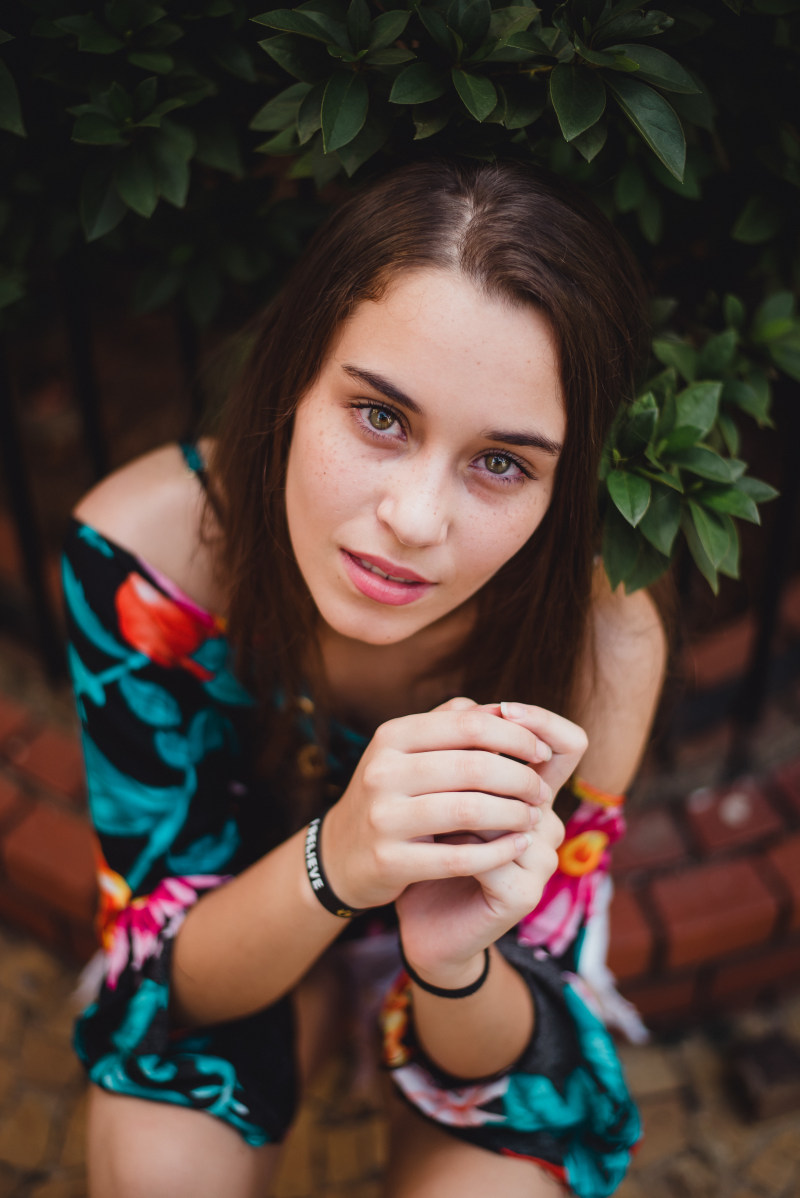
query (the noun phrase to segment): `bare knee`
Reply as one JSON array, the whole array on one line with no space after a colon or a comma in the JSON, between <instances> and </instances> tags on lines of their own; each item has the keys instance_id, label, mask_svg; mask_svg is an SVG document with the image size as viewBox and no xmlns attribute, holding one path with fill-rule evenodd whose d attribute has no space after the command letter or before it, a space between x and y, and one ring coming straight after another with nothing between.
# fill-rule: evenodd
<instances>
[{"instance_id":1,"label":"bare knee","mask_svg":"<svg viewBox=\"0 0 800 1198\"><path fill-rule=\"evenodd\" d=\"M217 1198L221 1194L235 1198L265 1198L279 1161L279 1146L249 1147L233 1129L206 1113L168 1104L108 1093L92 1086L89 1107L88 1150L89 1198Z\"/></svg>"},{"instance_id":2,"label":"bare knee","mask_svg":"<svg viewBox=\"0 0 800 1198\"><path fill-rule=\"evenodd\" d=\"M390 1116L390 1151L384 1198L485 1198L486 1194L500 1192L507 1198L566 1198L566 1191L557 1181L529 1161L503 1156L460 1140L421 1116L393 1092L387 1096L387 1109Z\"/></svg>"}]
</instances>

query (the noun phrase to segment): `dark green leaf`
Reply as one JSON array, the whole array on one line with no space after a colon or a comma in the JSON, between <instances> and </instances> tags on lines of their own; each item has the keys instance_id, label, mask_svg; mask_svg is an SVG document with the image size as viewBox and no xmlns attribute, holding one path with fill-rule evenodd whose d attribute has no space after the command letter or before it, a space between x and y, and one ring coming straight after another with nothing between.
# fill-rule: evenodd
<instances>
[{"instance_id":1,"label":"dark green leaf","mask_svg":"<svg viewBox=\"0 0 800 1198\"><path fill-rule=\"evenodd\" d=\"M734 454L738 453L740 445L740 438L738 429L734 419L723 410L718 417L717 425L724 441L725 446L730 454Z\"/></svg>"},{"instance_id":2,"label":"dark green leaf","mask_svg":"<svg viewBox=\"0 0 800 1198\"><path fill-rule=\"evenodd\" d=\"M690 499L688 505L694 526L703 548L708 558L714 567L718 568L728 552L730 542L729 527L722 517L709 510L694 500Z\"/></svg>"},{"instance_id":3,"label":"dark green leaf","mask_svg":"<svg viewBox=\"0 0 800 1198\"><path fill-rule=\"evenodd\" d=\"M717 418L722 387L722 382L698 382L692 384L676 396L677 422L678 426L688 426L703 434L708 432L713 426Z\"/></svg>"},{"instance_id":4,"label":"dark green leaf","mask_svg":"<svg viewBox=\"0 0 800 1198\"><path fill-rule=\"evenodd\" d=\"M256 74L252 58L248 49L232 37L214 41L212 53L213 58L223 69L236 78L248 83L254 83L256 79Z\"/></svg>"},{"instance_id":5,"label":"dark green leaf","mask_svg":"<svg viewBox=\"0 0 800 1198\"><path fill-rule=\"evenodd\" d=\"M612 588L616 589L633 570L638 556L641 538L637 533L619 513L613 505L609 503L605 516L603 529L602 550L603 563Z\"/></svg>"},{"instance_id":6,"label":"dark green leaf","mask_svg":"<svg viewBox=\"0 0 800 1198\"><path fill-rule=\"evenodd\" d=\"M661 50L651 46L638 44L619 44L607 49L622 53L639 65L639 69L636 73L636 78L669 91L692 94L700 90L688 72L673 58Z\"/></svg>"},{"instance_id":7,"label":"dark green leaf","mask_svg":"<svg viewBox=\"0 0 800 1198\"><path fill-rule=\"evenodd\" d=\"M717 570L705 550L689 513L685 512L682 516L681 526L692 557L700 571L706 579L715 595L719 592L719 584Z\"/></svg>"},{"instance_id":8,"label":"dark green leaf","mask_svg":"<svg viewBox=\"0 0 800 1198\"><path fill-rule=\"evenodd\" d=\"M606 142L608 130L606 123L601 121L596 124L574 139L571 144L578 150L587 162L591 162L603 148Z\"/></svg>"},{"instance_id":9,"label":"dark green leaf","mask_svg":"<svg viewBox=\"0 0 800 1198\"><path fill-rule=\"evenodd\" d=\"M441 131L448 124L450 117L449 109L436 106L432 109L420 106L413 108L412 113L415 126L415 140L422 140L432 136Z\"/></svg>"},{"instance_id":10,"label":"dark green leaf","mask_svg":"<svg viewBox=\"0 0 800 1198\"><path fill-rule=\"evenodd\" d=\"M390 102L403 105L424 103L441 97L447 89L447 78L444 72L437 70L432 64L425 62L415 62L404 68L398 75L394 82L389 97Z\"/></svg>"},{"instance_id":11,"label":"dark green leaf","mask_svg":"<svg viewBox=\"0 0 800 1198\"><path fill-rule=\"evenodd\" d=\"M360 75L353 72L338 71L332 75L325 88L322 103L321 115L324 149L327 154L346 145L359 133L365 122L369 104L369 95L366 80Z\"/></svg>"},{"instance_id":12,"label":"dark green leaf","mask_svg":"<svg viewBox=\"0 0 800 1198\"><path fill-rule=\"evenodd\" d=\"M155 77L150 76L140 81L133 93L133 114L138 121L152 113L157 103L158 83Z\"/></svg>"},{"instance_id":13,"label":"dark green leaf","mask_svg":"<svg viewBox=\"0 0 800 1198\"><path fill-rule=\"evenodd\" d=\"M216 121L211 124L202 123L198 127L196 153L196 157L199 162L214 169L222 171L236 177L243 177L245 170L239 144L239 128L230 121Z\"/></svg>"},{"instance_id":14,"label":"dark green leaf","mask_svg":"<svg viewBox=\"0 0 800 1198\"><path fill-rule=\"evenodd\" d=\"M770 356L775 364L785 373L795 381L800 382L800 329L793 334L778 341L770 343L769 348Z\"/></svg>"},{"instance_id":15,"label":"dark green leaf","mask_svg":"<svg viewBox=\"0 0 800 1198\"><path fill-rule=\"evenodd\" d=\"M82 227L87 241L94 241L108 233L118 225L128 209L116 191L109 171L103 164L93 164L86 172L82 182L80 198L80 214Z\"/></svg>"},{"instance_id":16,"label":"dark green leaf","mask_svg":"<svg viewBox=\"0 0 800 1198\"><path fill-rule=\"evenodd\" d=\"M126 143L119 128L112 120L97 113L87 113L76 120L72 134L72 140L83 144L104 145L122 145Z\"/></svg>"},{"instance_id":17,"label":"dark green leaf","mask_svg":"<svg viewBox=\"0 0 800 1198\"><path fill-rule=\"evenodd\" d=\"M771 501L778 496L779 492L770 485L749 475L745 475L736 481L736 488L752 498L756 504L760 504Z\"/></svg>"},{"instance_id":18,"label":"dark green leaf","mask_svg":"<svg viewBox=\"0 0 800 1198\"><path fill-rule=\"evenodd\" d=\"M279 9L251 18L257 23L288 33L292 33L327 43L332 40L329 32L324 23L320 21L320 14L294 9Z\"/></svg>"},{"instance_id":19,"label":"dark green leaf","mask_svg":"<svg viewBox=\"0 0 800 1198\"><path fill-rule=\"evenodd\" d=\"M350 0L347 11L346 20L347 33L354 50L358 51L367 48L370 43L371 21L369 8L365 0Z\"/></svg>"},{"instance_id":20,"label":"dark green leaf","mask_svg":"<svg viewBox=\"0 0 800 1198\"><path fill-rule=\"evenodd\" d=\"M614 184L614 199L617 210L621 213L627 213L636 209L644 198L646 190L645 178L640 168L633 159L627 158L620 169Z\"/></svg>"},{"instance_id":21,"label":"dark green leaf","mask_svg":"<svg viewBox=\"0 0 800 1198\"><path fill-rule=\"evenodd\" d=\"M462 38L466 47L474 48L480 44L486 36L489 30L491 15L491 6L488 0L454 0L450 7L448 22Z\"/></svg>"},{"instance_id":22,"label":"dark green leaf","mask_svg":"<svg viewBox=\"0 0 800 1198\"><path fill-rule=\"evenodd\" d=\"M412 51L396 47L389 47L368 52L363 61L369 65L381 67L390 66L396 66L408 63L414 60L415 56Z\"/></svg>"},{"instance_id":23,"label":"dark green leaf","mask_svg":"<svg viewBox=\"0 0 800 1198\"><path fill-rule=\"evenodd\" d=\"M753 499L748 495L737 488L733 487L719 490L705 489L700 496L704 506L716 512L728 514L756 524L760 524L760 519L757 507Z\"/></svg>"},{"instance_id":24,"label":"dark green leaf","mask_svg":"<svg viewBox=\"0 0 800 1198\"><path fill-rule=\"evenodd\" d=\"M312 87L299 106L296 123L298 138L301 145L306 144L321 127L322 118L321 114L324 85L320 83Z\"/></svg>"},{"instance_id":25,"label":"dark green leaf","mask_svg":"<svg viewBox=\"0 0 800 1198\"><path fill-rule=\"evenodd\" d=\"M771 200L762 196L753 196L748 200L734 224L731 234L734 240L747 244L762 244L770 240L779 230L783 222L783 215L779 207Z\"/></svg>"},{"instance_id":26,"label":"dark green leaf","mask_svg":"<svg viewBox=\"0 0 800 1198\"><path fill-rule=\"evenodd\" d=\"M10 271L0 266L0 310L9 307L23 297L25 293L25 283L23 273L17 270Z\"/></svg>"},{"instance_id":27,"label":"dark green leaf","mask_svg":"<svg viewBox=\"0 0 800 1198\"><path fill-rule=\"evenodd\" d=\"M653 488L651 502L639 525L640 531L655 548L668 557L670 556L680 525L682 506L680 494L672 489L656 484Z\"/></svg>"},{"instance_id":28,"label":"dark green leaf","mask_svg":"<svg viewBox=\"0 0 800 1198\"><path fill-rule=\"evenodd\" d=\"M662 576L669 567L670 559L655 548L640 535L636 561L624 580L625 594L630 594L636 591L650 586Z\"/></svg>"},{"instance_id":29,"label":"dark green leaf","mask_svg":"<svg viewBox=\"0 0 800 1198\"><path fill-rule=\"evenodd\" d=\"M663 97L646 84L619 74L605 74L606 81L622 110L649 146L664 165L677 179L682 180L685 165L686 145L683 130L675 111Z\"/></svg>"},{"instance_id":30,"label":"dark green leaf","mask_svg":"<svg viewBox=\"0 0 800 1198\"><path fill-rule=\"evenodd\" d=\"M147 71L151 71L157 74L166 75L173 71L175 64L174 58L165 52L153 51L144 51L140 52L131 52L128 56L128 60L131 64Z\"/></svg>"},{"instance_id":31,"label":"dark green leaf","mask_svg":"<svg viewBox=\"0 0 800 1198\"><path fill-rule=\"evenodd\" d=\"M733 404L752 417L763 427L771 424L769 413L771 396L769 391L758 391L746 381L735 379L725 381L722 396L723 402Z\"/></svg>"},{"instance_id":32,"label":"dark green leaf","mask_svg":"<svg viewBox=\"0 0 800 1198\"><path fill-rule=\"evenodd\" d=\"M111 33L98 21L90 14L57 18L55 24L66 31L77 36L78 40L78 47L80 51L104 55L113 53L123 48L124 42Z\"/></svg>"},{"instance_id":33,"label":"dark green leaf","mask_svg":"<svg viewBox=\"0 0 800 1198\"><path fill-rule=\"evenodd\" d=\"M360 167L382 148L388 138L389 130L382 124L369 117L363 128L357 136L345 146L338 151L337 155L345 170L348 177L352 177Z\"/></svg>"},{"instance_id":34,"label":"dark green leaf","mask_svg":"<svg viewBox=\"0 0 800 1198\"><path fill-rule=\"evenodd\" d=\"M653 351L658 360L665 366L674 367L687 382L691 382L695 379L697 371L697 352L690 346L684 342L659 338L653 341Z\"/></svg>"},{"instance_id":35,"label":"dark green leaf","mask_svg":"<svg viewBox=\"0 0 800 1198\"><path fill-rule=\"evenodd\" d=\"M724 515L723 519L727 521L729 532L729 540L728 549L718 568L720 573L738 580L740 572L739 568L740 552L738 530L732 518Z\"/></svg>"},{"instance_id":36,"label":"dark green leaf","mask_svg":"<svg viewBox=\"0 0 800 1198\"><path fill-rule=\"evenodd\" d=\"M722 458L712 450L704 446L695 446L684 450L678 450L673 453L673 460L681 469L685 469L699 477L713 481L727 483L734 481L735 474L729 460Z\"/></svg>"},{"instance_id":37,"label":"dark green leaf","mask_svg":"<svg viewBox=\"0 0 800 1198\"><path fill-rule=\"evenodd\" d=\"M158 187L154 169L144 153L135 146L117 158L114 170L114 182L120 196L129 208L142 217L149 218L155 210L158 200Z\"/></svg>"},{"instance_id":38,"label":"dark green leaf","mask_svg":"<svg viewBox=\"0 0 800 1198\"><path fill-rule=\"evenodd\" d=\"M276 156L294 155L299 147L296 128L290 127L287 129L280 131L255 147L256 152Z\"/></svg>"},{"instance_id":39,"label":"dark green leaf","mask_svg":"<svg viewBox=\"0 0 800 1198\"><path fill-rule=\"evenodd\" d=\"M142 0L112 0L104 6L104 15L110 26L119 34L123 36L132 32L137 32L157 22L166 15L166 11L162 6Z\"/></svg>"},{"instance_id":40,"label":"dark green leaf","mask_svg":"<svg viewBox=\"0 0 800 1198\"><path fill-rule=\"evenodd\" d=\"M794 315L795 307L795 298L791 291L778 291L770 295L759 305L754 318L754 327L758 329L772 325L777 322L791 321Z\"/></svg>"},{"instance_id":41,"label":"dark green leaf","mask_svg":"<svg viewBox=\"0 0 800 1198\"><path fill-rule=\"evenodd\" d=\"M637 221L642 234L650 244L655 245L661 240L663 228L663 206L658 196L648 190L638 208L637 213Z\"/></svg>"},{"instance_id":42,"label":"dark green leaf","mask_svg":"<svg viewBox=\"0 0 800 1198\"><path fill-rule=\"evenodd\" d=\"M314 43L305 42L301 39L290 35L278 35L278 36L260 41L259 45L280 67L296 79L314 83L329 72L330 60L322 49Z\"/></svg>"},{"instance_id":43,"label":"dark green leaf","mask_svg":"<svg viewBox=\"0 0 800 1198\"><path fill-rule=\"evenodd\" d=\"M275 131L285 128L295 120L302 100L307 96L311 89L311 84L303 82L299 82L291 85L269 101L257 112L250 122L248 128L257 131Z\"/></svg>"},{"instance_id":44,"label":"dark green leaf","mask_svg":"<svg viewBox=\"0 0 800 1198\"><path fill-rule=\"evenodd\" d=\"M136 282L133 299L133 310L137 313L154 311L163 306L173 299L179 288L182 280L182 272L175 268L165 268L160 264L142 272Z\"/></svg>"},{"instance_id":45,"label":"dark green leaf","mask_svg":"<svg viewBox=\"0 0 800 1198\"><path fill-rule=\"evenodd\" d=\"M602 81L596 72L584 67L557 65L550 74L550 96L565 140L569 142L594 125L605 111L606 91Z\"/></svg>"},{"instance_id":46,"label":"dark green leaf","mask_svg":"<svg viewBox=\"0 0 800 1198\"><path fill-rule=\"evenodd\" d=\"M609 473L606 483L610 495L616 507L628 522L635 527L641 520L648 508L651 497L651 483L640 475L617 469Z\"/></svg>"},{"instance_id":47,"label":"dark green leaf","mask_svg":"<svg viewBox=\"0 0 800 1198\"><path fill-rule=\"evenodd\" d=\"M5 63L0 62L0 128L24 138L26 134L18 93L14 79Z\"/></svg>"},{"instance_id":48,"label":"dark green leaf","mask_svg":"<svg viewBox=\"0 0 800 1198\"><path fill-rule=\"evenodd\" d=\"M742 301L737 297L731 294L727 294L724 298L723 303L723 311L726 323L740 331L743 328L746 317L746 312Z\"/></svg>"},{"instance_id":49,"label":"dark green leaf","mask_svg":"<svg viewBox=\"0 0 800 1198\"><path fill-rule=\"evenodd\" d=\"M376 50L391 46L403 33L410 17L410 12L404 12L400 10L394 10L381 13L373 20L369 45L369 50Z\"/></svg>"},{"instance_id":50,"label":"dark green leaf","mask_svg":"<svg viewBox=\"0 0 800 1198\"><path fill-rule=\"evenodd\" d=\"M473 117L480 122L486 119L494 109L497 103L497 93L493 83L488 77L475 75L454 67L452 71L452 79L457 92L464 105Z\"/></svg>"},{"instance_id":51,"label":"dark green leaf","mask_svg":"<svg viewBox=\"0 0 800 1198\"><path fill-rule=\"evenodd\" d=\"M542 115L545 105L543 91L527 81L512 81L498 88L498 94L505 99L505 110L503 122L508 130L526 128Z\"/></svg>"},{"instance_id":52,"label":"dark green leaf","mask_svg":"<svg viewBox=\"0 0 800 1198\"><path fill-rule=\"evenodd\" d=\"M426 5L422 5L416 10L428 33L439 48L449 57L453 59L457 57L458 50L456 42L452 32L448 27L443 17L435 10Z\"/></svg>"},{"instance_id":53,"label":"dark green leaf","mask_svg":"<svg viewBox=\"0 0 800 1198\"><path fill-rule=\"evenodd\" d=\"M699 353L698 372L711 377L721 373L732 364L738 343L738 335L735 329L731 328L709 339Z\"/></svg>"}]
</instances>

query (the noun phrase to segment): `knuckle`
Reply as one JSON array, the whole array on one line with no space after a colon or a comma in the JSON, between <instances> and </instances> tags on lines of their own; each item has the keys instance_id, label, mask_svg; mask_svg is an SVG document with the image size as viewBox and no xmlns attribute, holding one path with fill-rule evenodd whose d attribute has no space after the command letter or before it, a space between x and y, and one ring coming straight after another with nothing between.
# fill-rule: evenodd
<instances>
[{"instance_id":1,"label":"knuckle","mask_svg":"<svg viewBox=\"0 0 800 1198\"><path fill-rule=\"evenodd\" d=\"M478 803L474 795L463 791L455 800L453 816L458 827L470 827L477 822L479 814L478 811Z\"/></svg>"},{"instance_id":2,"label":"knuckle","mask_svg":"<svg viewBox=\"0 0 800 1198\"><path fill-rule=\"evenodd\" d=\"M370 758L364 767L362 777L364 785L369 790L377 791L383 789L387 774L385 759L384 755L377 755Z\"/></svg>"},{"instance_id":3,"label":"knuckle","mask_svg":"<svg viewBox=\"0 0 800 1198\"><path fill-rule=\"evenodd\" d=\"M474 741L479 737L484 726L485 716L478 708L474 708L462 710L458 714L458 724L460 732L467 741Z\"/></svg>"},{"instance_id":4,"label":"knuckle","mask_svg":"<svg viewBox=\"0 0 800 1198\"><path fill-rule=\"evenodd\" d=\"M465 858L465 854L460 846L449 846L443 861L443 867L448 876L462 876L468 873L468 869Z\"/></svg>"}]
</instances>

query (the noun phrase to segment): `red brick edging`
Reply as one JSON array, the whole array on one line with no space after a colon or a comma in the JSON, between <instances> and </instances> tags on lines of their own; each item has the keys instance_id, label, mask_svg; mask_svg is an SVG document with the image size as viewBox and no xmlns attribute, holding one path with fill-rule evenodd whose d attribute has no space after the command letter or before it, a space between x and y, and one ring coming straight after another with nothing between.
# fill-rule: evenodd
<instances>
[{"instance_id":1,"label":"red brick edging","mask_svg":"<svg viewBox=\"0 0 800 1198\"><path fill-rule=\"evenodd\" d=\"M648 1023L657 1027L708 1014L734 1002L748 1002L781 988L800 985L800 758L763 779L747 779L725 788L696 791L680 803L652 808L630 814L628 835L615 851L610 964L625 994L638 1005ZM85 804L82 761L77 737L41 722L15 701L0 697L0 917L82 961L94 951L92 923L95 900L94 862Z\"/></svg>"}]
</instances>

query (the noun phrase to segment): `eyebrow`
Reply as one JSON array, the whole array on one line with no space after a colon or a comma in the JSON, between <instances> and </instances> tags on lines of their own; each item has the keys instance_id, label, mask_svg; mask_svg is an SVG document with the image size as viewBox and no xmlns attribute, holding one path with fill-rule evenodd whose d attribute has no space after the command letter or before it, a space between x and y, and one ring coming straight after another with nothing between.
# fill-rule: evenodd
<instances>
[{"instance_id":1,"label":"eyebrow","mask_svg":"<svg viewBox=\"0 0 800 1198\"><path fill-rule=\"evenodd\" d=\"M389 380L378 374L345 362L342 367L345 372L356 380L364 383L387 398L392 400L414 414L421 415L422 411L420 405ZM536 448L554 457L561 453L563 446L560 442L555 441L538 432L526 433L497 430L489 430L484 435L487 439L516 446Z\"/></svg>"}]
</instances>

